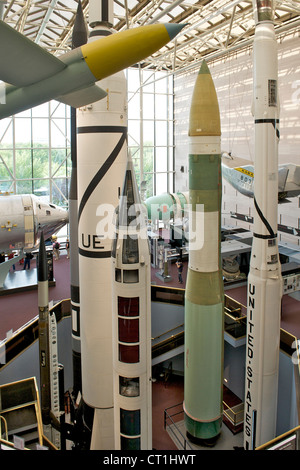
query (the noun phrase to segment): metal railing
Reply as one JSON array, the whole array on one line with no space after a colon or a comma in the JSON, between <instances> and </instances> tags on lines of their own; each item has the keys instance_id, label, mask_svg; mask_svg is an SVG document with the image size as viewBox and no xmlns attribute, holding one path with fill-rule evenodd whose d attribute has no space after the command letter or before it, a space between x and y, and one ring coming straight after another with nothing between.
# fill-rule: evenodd
<instances>
[{"instance_id":1,"label":"metal railing","mask_svg":"<svg viewBox=\"0 0 300 470\"><path fill-rule=\"evenodd\" d=\"M5 418L1 415L0 414L0 437L2 440L2 424L1 426L2 421L1 420L3 420L4 424L5 440L8 441L8 431L7 422Z\"/></svg>"},{"instance_id":2,"label":"metal railing","mask_svg":"<svg viewBox=\"0 0 300 470\"><path fill-rule=\"evenodd\" d=\"M183 403L179 403L179 404L171 406L164 410L164 428L166 431L168 426L169 432L173 435L175 439L183 450L193 450L185 436L182 434L175 422L173 418L176 416L179 416L183 414ZM173 409L179 407L180 407L180 410L171 414L170 415L169 410ZM172 424L168 424L168 419L171 423Z\"/></svg>"},{"instance_id":3,"label":"metal railing","mask_svg":"<svg viewBox=\"0 0 300 470\"><path fill-rule=\"evenodd\" d=\"M223 416L228 419L233 426L234 427L236 427L240 425L244 422L244 403L242 402L231 407L224 401L223 402Z\"/></svg>"},{"instance_id":4,"label":"metal railing","mask_svg":"<svg viewBox=\"0 0 300 470\"><path fill-rule=\"evenodd\" d=\"M152 359L161 355L171 350L175 349L184 344L184 332L182 331L178 333L172 334L176 329L183 327L183 325L179 325L179 326L169 330L166 332L152 339L152 340L156 340L161 337L165 335L169 335L168 336L167 338L162 340L157 343L152 345Z\"/></svg>"},{"instance_id":5,"label":"metal railing","mask_svg":"<svg viewBox=\"0 0 300 470\"><path fill-rule=\"evenodd\" d=\"M14 332L12 337L0 341L0 369L5 366L34 343L38 338L38 314L33 319L29 321L24 325ZM71 308L70 299L66 299L58 302L49 310L55 314L58 323L61 319L71 315Z\"/></svg>"}]
</instances>

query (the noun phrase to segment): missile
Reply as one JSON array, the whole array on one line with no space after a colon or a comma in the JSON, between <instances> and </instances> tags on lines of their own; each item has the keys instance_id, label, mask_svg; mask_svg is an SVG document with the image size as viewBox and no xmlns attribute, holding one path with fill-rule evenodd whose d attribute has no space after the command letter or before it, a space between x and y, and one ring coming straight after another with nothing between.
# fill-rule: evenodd
<instances>
[{"instance_id":1,"label":"missile","mask_svg":"<svg viewBox=\"0 0 300 470\"><path fill-rule=\"evenodd\" d=\"M43 230L45 239L49 238L52 234L56 232L68 222L68 212L64 209L54 204L46 202L34 195L26 194L22 195L0 196L0 249L6 251L23 249L30 250L38 245L39 232Z\"/></svg>"},{"instance_id":2,"label":"missile","mask_svg":"<svg viewBox=\"0 0 300 470\"><path fill-rule=\"evenodd\" d=\"M53 99L60 101L76 108L96 101L106 96L106 91L95 85L96 82L116 73L144 59L158 50L176 36L183 26L175 24L159 24L142 26L110 35L79 47L59 57L54 56L18 32L2 21L0 21L0 57L1 67L0 78L4 83L2 92L5 98L0 106L0 119L7 117Z\"/></svg>"},{"instance_id":3,"label":"missile","mask_svg":"<svg viewBox=\"0 0 300 470\"><path fill-rule=\"evenodd\" d=\"M204 445L214 445L221 432L222 417L224 318L223 309L224 299L221 257L221 206L222 186L221 182L220 117L218 102L214 84L206 62L203 61L195 83L191 103L189 123L189 223L190 227L189 240L189 258L185 297L185 359L184 382L184 418L187 435L191 440Z\"/></svg>"},{"instance_id":4,"label":"missile","mask_svg":"<svg viewBox=\"0 0 300 470\"><path fill-rule=\"evenodd\" d=\"M41 392L41 405L42 421L45 426L50 426L51 420L50 416L51 406L51 396L50 373L50 355L49 332L48 286L48 272L47 259L43 231L41 234L39 251L37 272L38 280L38 298L39 320L38 322L39 338L40 388Z\"/></svg>"},{"instance_id":5,"label":"missile","mask_svg":"<svg viewBox=\"0 0 300 470\"><path fill-rule=\"evenodd\" d=\"M124 72L121 71L99 82L95 85L106 90L107 97L77 110L77 149L78 189L78 230L80 286L80 328L82 379L82 397L88 411L94 410L90 449L114 449L114 441L112 346L112 324L111 245L114 231L113 218L114 211L118 204L127 162L127 85ZM98 43L113 35L109 26L112 9L112 2L107 3L108 8L102 10L100 2L90 2L90 24L92 28L88 44ZM105 11L105 17L101 16Z\"/></svg>"},{"instance_id":6,"label":"missile","mask_svg":"<svg viewBox=\"0 0 300 470\"><path fill-rule=\"evenodd\" d=\"M151 282L149 246L147 236L146 211L141 202L136 182L133 164L129 155L120 203L117 213L116 230L112 250L112 291L113 299L112 303L113 355L114 414L115 450L147 450L152 449L152 424L151 341L151 299L150 286Z\"/></svg>"},{"instance_id":7,"label":"missile","mask_svg":"<svg viewBox=\"0 0 300 470\"><path fill-rule=\"evenodd\" d=\"M274 29L273 10L273 1L253 1L256 27L255 32L253 50L254 73L253 80L253 108L255 133L254 182L254 216L253 239L248 280L246 359L244 435L244 449L252 449L275 438L276 428L279 352L280 344L280 316L282 289L282 281L277 239L278 177L279 107L277 84L278 80L278 68L277 45Z\"/></svg>"},{"instance_id":8,"label":"missile","mask_svg":"<svg viewBox=\"0 0 300 470\"><path fill-rule=\"evenodd\" d=\"M76 400L78 393L82 391L81 378L81 363L80 340L80 306L79 283L79 266L78 243L78 219L77 163L76 108L71 107L70 113L71 129L71 156L72 168L70 180L69 203L69 219L70 241L70 270L71 292L72 322L72 348L73 370L73 392ZM79 47L87 42L88 37L88 33L82 9L81 3L79 0L72 36L72 48Z\"/></svg>"},{"instance_id":9,"label":"missile","mask_svg":"<svg viewBox=\"0 0 300 470\"><path fill-rule=\"evenodd\" d=\"M48 268L46 251L43 230L41 233L37 268L38 286L38 298L39 318L38 322L39 340L40 383L41 410L44 435L59 449L61 445L60 433L58 429L60 416L59 377L58 372L59 366L58 361L57 338L57 326L55 313L49 314L48 283Z\"/></svg>"}]
</instances>

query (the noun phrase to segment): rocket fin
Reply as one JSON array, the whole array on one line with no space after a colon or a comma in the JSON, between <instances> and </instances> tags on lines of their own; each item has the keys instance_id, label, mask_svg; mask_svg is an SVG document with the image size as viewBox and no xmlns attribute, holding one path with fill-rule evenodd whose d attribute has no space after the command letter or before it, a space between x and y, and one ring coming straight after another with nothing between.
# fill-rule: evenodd
<instances>
[{"instance_id":1,"label":"rocket fin","mask_svg":"<svg viewBox=\"0 0 300 470\"><path fill-rule=\"evenodd\" d=\"M71 93L66 94L62 96L55 98L57 100L63 103L71 106L77 108L103 99L108 93L95 84L84 89L81 89Z\"/></svg>"},{"instance_id":2,"label":"rocket fin","mask_svg":"<svg viewBox=\"0 0 300 470\"><path fill-rule=\"evenodd\" d=\"M1 80L16 86L26 86L44 79L57 73L67 67L63 62L2 21L0 21L0 61L1 65L0 76Z\"/></svg>"}]
</instances>

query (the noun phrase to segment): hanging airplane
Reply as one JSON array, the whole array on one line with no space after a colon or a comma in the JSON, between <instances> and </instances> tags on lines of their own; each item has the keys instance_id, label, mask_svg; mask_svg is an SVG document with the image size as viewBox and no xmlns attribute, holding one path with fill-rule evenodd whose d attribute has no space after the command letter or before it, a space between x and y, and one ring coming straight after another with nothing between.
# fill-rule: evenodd
<instances>
[{"instance_id":1,"label":"hanging airplane","mask_svg":"<svg viewBox=\"0 0 300 470\"><path fill-rule=\"evenodd\" d=\"M245 196L253 198L254 192L254 165L246 160L232 156L231 153L223 152L222 155L222 175L227 182L231 184L231 186ZM288 197L295 197L300 195L300 166L292 163L280 164L278 167L278 203L289 202Z\"/></svg>"},{"instance_id":2,"label":"hanging airplane","mask_svg":"<svg viewBox=\"0 0 300 470\"><path fill-rule=\"evenodd\" d=\"M41 232L43 231L45 240L62 228L68 221L68 212L64 209L51 203L48 203L34 195L10 195L8 196L0 196L0 251L8 253L15 250L21 250L30 251L38 246Z\"/></svg>"},{"instance_id":3,"label":"hanging airplane","mask_svg":"<svg viewBox=\"0 0 300 470\"><path fill-rule=\"evenodd\" d=\"M76 48L58 57L53 55L2 21L0 21L0 61L1 65L0 79L5 83L1 84L0 119L4 118L54 99L77 108L102 99L107 95L106 91L97 86L96 82L100 80L137 63L154 53L174 38L185 25L171 24L153 24L130 29L102 38Z\"/></svg>"},{"instance_id":4,"label":"hanging airplane","mask_svg":"<svg viewBox=\"0 0 300 470\"><path fill-rule=\"evenodd\" d=\"M222 176L230 185L240 193L248 197L253 198L254 194L254 166L248 161L244 159L232 156L231 153L222 152ZM178 192L176 193L164 193L150 197L145 202L149 219L157 219L166 221L170 218L179 219L186 216L185 209L189 203L189 192ZM285 203L290 202L288 198L296 197L300 195L300 166L292 163L282 164L278 166L278 203Z\"/></svg>"}]
</instances>

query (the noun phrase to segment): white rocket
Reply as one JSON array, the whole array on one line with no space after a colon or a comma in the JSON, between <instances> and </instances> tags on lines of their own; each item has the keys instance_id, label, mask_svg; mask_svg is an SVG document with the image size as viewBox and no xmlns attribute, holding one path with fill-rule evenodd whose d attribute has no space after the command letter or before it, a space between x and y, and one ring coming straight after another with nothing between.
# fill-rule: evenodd
<instances>
[{"instance_id":1,"label":"white rocket","mask_svg":"<svg viewBox=\"0 0 300 470\"><path fill-rule=\"evenodd\" d=\"M282 285L277 236L278 165L279 117L277 47L273 18L273 2L269 0L257 0L253 2L256 26L253 52L254 66L253 111L255 122L255 152L254 167L255 171L254 192L254 203L255 207L252 250L248 280L247 326L245 396L244 439L244 449L253 449L275 437L276 429L278 378L280 335L280 317Z\"/></svg>"},{"instance_id":2,"label":"white rocket","mask_svg":"<svg viewBox=\"0 0 300 470\"><path fill-rule=\"evenodd\" d=\"M112 252L112 274L113 308L112 313L113 335L113 362L115 449L120 450L146 450L152 449L151 350L151 291L150 256L148 240L145 209L141 202L136 182L133 164L130 157L126 171L123 189L117 214L116 229Z\"/></svg>"},{"instance_id":3,"label":"white rocket","mask_svg":"<svg viewBox=\"0 0 300 470\"><path fill-rule=\"evenodd\" d=\"M44 233L42 230L40 241L39 253L37 270L38 282L38 297L39 319L38 325L39 333L39 352L40 374L40 384L41 406L43 426L43 431L46 437L59 449L61 445L60 432L52 426L54 423L59 424L60 412L58 365L57 334L57 327L55 313L49 314L48 299L48 269L45 244L44 243Z\"/></svg>"},{"instance_id":4,"label":"white rocket","mask_svg":"<svg viewBox=\"0 0 300 470\"><path fill-rule=\"evenodd\" d=\"M82 396L85 403L94 409L94 418L91 442L91 449L113 449L114 442L113 419L112 331L111 250L111 246L114 229L112 222L114 211L118 204L127 162L127 90L124 72L118 72L95 84L107 93L104 98L78 110L77 117L78 222L80 305L80 329L82 368ZM171 40L182 29L183 25L167 24L148 25L146 29L134 28L126 33L133 39L130 44L123 41L117 47L117 51L107 54L105 62L107 67L110 63L118 60L123 63L124 55L131 59L126 66L136 63L150 55ZM110 27L113 21L112 1L102 3L95 0L89 4L89 23L93 30L90 35L91 49L101 41L115 44L116 35L111 35ZM119 67L114 69L110 69L112 73L123 68ZM95 67L101 66L96 59ZM142 33L138 39L137 31ZM98 41L91 42L98 37ZM119 54L119 58L113 55Z\"/></svg>"},{"instance_id":5,"label":"white rocket","mask_svg":"<svg viewBox=\"0 0 300 470\"><path fill-rule=\"evenodd\" d=\"M127 85L123 71L96 83L108 93L105 98L77 111L77 160L78 182L78 230L80 293L80 320L82 375L82 394L84 402L94 409L94 419L91 445L91 449L114 449L113 414L112 335L112 327L111 312L112 308L111 277L111 250L112 234L105 233L105 227L109 232L109 223L101 229L101 221L110 217L112 225L113 211L118 204L127 161ZM88 43L112 33L107 25L112 23L112 9L105 11L102 18L101 2L90 2L89 24L93 28Z\"/></svg>"}]
</instances>

